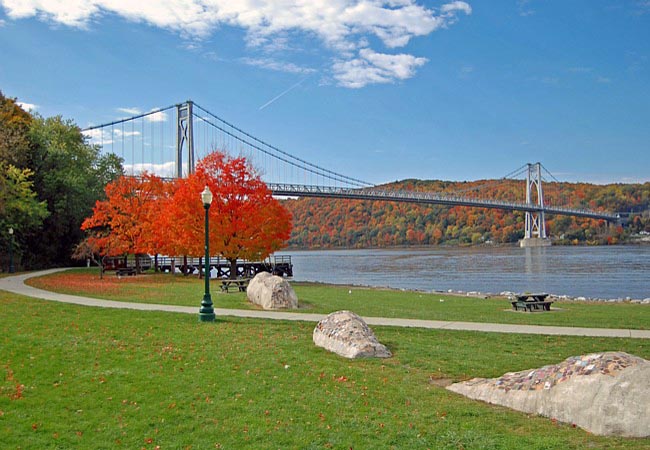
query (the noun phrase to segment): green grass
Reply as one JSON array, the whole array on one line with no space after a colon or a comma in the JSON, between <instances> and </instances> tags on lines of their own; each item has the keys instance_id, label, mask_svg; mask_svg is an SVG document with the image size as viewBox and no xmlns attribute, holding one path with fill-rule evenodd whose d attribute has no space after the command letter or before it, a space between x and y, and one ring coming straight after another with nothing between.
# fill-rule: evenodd
<instances>
[{"instance_id":1,"label":"green grass","mask_svg":"<svg viewBox=\"0 0 650 450\"><path fill-rule=\"evenodd\" d=\"M466 399L431 383L430 379L487 377L561 361L568 356L604 350L621 350L650 359L650 348L644 340L496 334L489 333L374 327L379 340L387 344L395 354L391 359L349 361L312 345L313 323L220 318L213 324L199 324L195 315L92 308L47 302L0 292L0 440L2 448L67 449L159 448L164 449L257 448L342 448L523 449L650 448L650 440L597 437L571 426Z\"/></svg>"},{"instance_id":2,"label":"green grass","mask_svg":"<svg viewBox=\"0 0 650 450\"><path fill-rule=\"evenodd\" d=\"M509 301L503 298L483 299L407 291L336 286L304 283L292 283L300 300L299 312L324 313L345 309L351 310L363 316L393 317L436 320L567 326L609 328L650 329L650 307L646 305L619 303L556 302L554 305L558 310L547 313L512 312ZM107 274L104 280L100 280L95 270L80 269L29 280L28 284L59 292L122 301L198 306L202 297L203 281L193 277L148 274L119 279L112 273ZM224 308L253 309L243 293L221 293L213 281L213 299L215 307Z\"/></svg>"}]
</instances>

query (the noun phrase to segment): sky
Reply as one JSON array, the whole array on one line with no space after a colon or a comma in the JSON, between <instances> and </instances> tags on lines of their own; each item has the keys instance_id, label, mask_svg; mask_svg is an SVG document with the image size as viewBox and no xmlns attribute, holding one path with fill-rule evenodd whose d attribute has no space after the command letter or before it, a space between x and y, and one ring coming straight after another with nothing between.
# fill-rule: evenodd
<instances>
[{"instance_id":1,"label":"sky","mask_svg":"<svg viewBox=\"0 0 650 450\"><path fill-rule=\"evenodd\" d=\"M190 99L237 126L298 157L374 184L410 178L463 181L499 178L526 163L539 161L560 181L600 183L650 182L650 0L441 0L147 0L0 0L0 91L43 116L63 115L83 128Z\"/></svg>"}]
</instances>

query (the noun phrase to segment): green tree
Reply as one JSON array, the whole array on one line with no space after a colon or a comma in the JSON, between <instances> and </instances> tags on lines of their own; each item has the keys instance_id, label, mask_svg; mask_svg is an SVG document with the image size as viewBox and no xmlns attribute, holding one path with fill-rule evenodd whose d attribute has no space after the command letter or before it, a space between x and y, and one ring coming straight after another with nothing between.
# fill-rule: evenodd
<instances>
[{"instance_id":1,"label":"green tree","mask_svg":"<svg viewBox=\"0 0 650 450\"><path fill-rule=\"evenodd\" d=\"M29 160L31 153L31 143L29 137L29 131L32 119L31 115L23 110L17 103L16 99L5 97L0 90L0 162L21 168L25 168L29 167Z\"/></svg>"},{"instance_id":2,"label":"green tree","mask_svg":"<svg viewBox=\"0 0 650 450\"><path fill-rule=\"evenodd\" d=\"M43 118L36 114L31 123L30 138L32 145L32 168L34 172L34 186L40 199L46 202L49 215L45 220L43 228L34 234L29 242L30 267L39 267L52 265L69 264L73 248L85 237L79 227L85 218L89 215L95 202L104 197L103 189L106 184L122 174L121 159L112 154L101 155L99 147L88 144L78 127L70 120L65 120L60 117Z\"/></svg>"},{"instance_id":3,"label":"green tree","mask_svg":"<svg viewBox=\"0 0 650 450\"><path fill-rule=\"evenodd\" d=\"M39 202L36 194L33 190L33 183L30 179L34 172L28 169L20 169L12 165L7 165L0 160L0 247L4 256L8 253L10 245L14 245L14 249L17 256L25 241L25 237L34 230L38 229L48 214L45 202ZM13 244L8 231L10 227L15 231Z\"/></svg>"}]
</instances>

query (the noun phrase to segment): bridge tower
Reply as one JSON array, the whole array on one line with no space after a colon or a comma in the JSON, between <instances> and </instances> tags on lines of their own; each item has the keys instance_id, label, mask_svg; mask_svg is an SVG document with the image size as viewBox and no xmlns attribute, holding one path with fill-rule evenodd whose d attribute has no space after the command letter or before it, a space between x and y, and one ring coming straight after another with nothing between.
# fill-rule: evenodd
<instances>
[{"instance_id":1,"label":"bridge tower","mask_svg":"<svg viewBox=\"0 0 650 450\"><path fill-rule=\"evenodd\" d=\"M543 195L541 173L541 164L538 162L534 164L528 163L528 167L526 179L526 204L538 207L538 210L525 212L525 233L524 238L520 242L520 247L537 247L550 246L551 243L546 234L545 223Z\"/></svg>"},{"instance_id":2,"label":"bridge tower","mask_svg":"<svg viewBox=\"0 0 650 450\"><path fill-rule=\"evenodd\" d=\"M188 156L187 167L187 173L193 173L195 160L194 153L193 124L193 102L189 100L184 103L176 105L177 113L177 125L176 148L176 178L183 178L183 153L185 149Z\"/></svg>"}]
</instances>

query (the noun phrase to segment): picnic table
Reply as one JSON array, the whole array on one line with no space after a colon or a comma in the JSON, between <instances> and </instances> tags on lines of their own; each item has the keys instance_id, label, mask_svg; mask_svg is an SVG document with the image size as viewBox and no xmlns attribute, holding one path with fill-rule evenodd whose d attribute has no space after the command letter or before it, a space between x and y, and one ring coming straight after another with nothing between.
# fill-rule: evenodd
<instances>
[{"instance_id":1,"label":"picnic table","mask_svg":"<svg viewBox=\"0 0 650 450\"><path fill-rule=\"evenodd\" d=\"M516 300L511 302L512 306L515 311L521 310L530 312L537 311L550 311L550 307L553 301L547 300L549 294L543 293L538 293L536 294L515 294Z\"/></svg>"},{"instance_id":2,"label":"picnic table","mask_svg":"<svg viewBox=\"0 0 650 450\"><path fill-rule=\"evenodd\" d=\"M231 288L236 289L240 292L245 292L251 279L252 278L238 278L236 279L224 279L220 280L221 282L221 291L228 293Z\"/></svg>"},{"instance_id":3,"label":"picnic table","mask_svg":"<svg viewBox=\"0 0 650 450\"><path fill-rule=\"evenodd\" d=\"M135 276L136 274L136 269L131 267L129 268L120 268L116 270L116 274L118 277L125 276Z\"/></svg>"}]
</instances>

